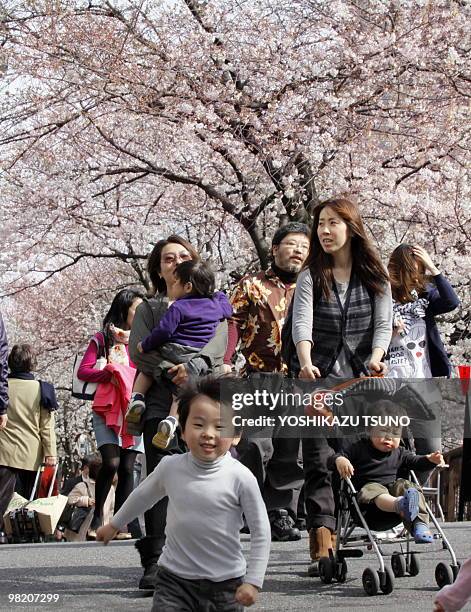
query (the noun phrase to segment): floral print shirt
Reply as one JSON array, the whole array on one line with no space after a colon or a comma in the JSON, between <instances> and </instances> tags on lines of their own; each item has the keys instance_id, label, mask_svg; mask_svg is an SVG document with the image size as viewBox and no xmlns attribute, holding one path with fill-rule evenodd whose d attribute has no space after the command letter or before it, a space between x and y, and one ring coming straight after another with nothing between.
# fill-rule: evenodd
<instances>
[{"instance_id":1,"label":"floral print shirt","mask_svg":"<svg viewBox=\"0 0 471 612\"><path fill-rule=\"evenodd\" d=\"M286 367L281 358L281 331L295 288L295 283L289 284L284 284L271 268L254 275L249 275L240 280L233 293L230 300L234 310L234 314L231 320L237 325L240 336L240 350L247 361L242 373L246 373L251 370L269 372L286 372Z\"/></svg>"}]
</instances>

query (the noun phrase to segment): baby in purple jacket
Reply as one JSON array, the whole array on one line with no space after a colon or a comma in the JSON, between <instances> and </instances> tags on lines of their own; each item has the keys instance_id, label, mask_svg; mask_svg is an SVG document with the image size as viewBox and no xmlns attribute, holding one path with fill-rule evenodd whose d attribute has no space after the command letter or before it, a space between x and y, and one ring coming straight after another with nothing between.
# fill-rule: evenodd
<instances>
[{"instance_id":1,"label":"baby in purple jacket","mask_svg":"<svg viewBox=\"0 0 471 612\"><path fill-rule=\"evenodd\" d=\"M184 261L175 268L176 281L172 288L172 295L175 299L157 325L152 331L137 347L140 352L157 351L156 360L157 367L150 373L139 372L134 384L126 418L129 433L138 428L145 410L145 395L151 386L156 373L164 375L169 368L177 364L187 361L201 350L214 336L220 320L231 318L233 311L228 299L222 292L215 292L215 279L213 271L205 262ZM177 405L174 400L168 417L161 422L152 443L161 448L166 448L173 437L178 424L177 415Z\"/></svg>"}]
</instances>

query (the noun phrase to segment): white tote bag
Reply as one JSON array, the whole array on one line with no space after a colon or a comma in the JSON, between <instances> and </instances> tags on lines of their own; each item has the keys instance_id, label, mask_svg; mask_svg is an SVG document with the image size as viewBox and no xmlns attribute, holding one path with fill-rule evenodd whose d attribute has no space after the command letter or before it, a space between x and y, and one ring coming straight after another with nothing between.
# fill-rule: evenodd
<instances>
[{"instance_id":1,"label":"white tote bag","mask_svg":"<svg viewBox=\"0 0 471 612\"><path fill-rule=\"evenodd\" d=\"M79 379L77 373L83 356L78 354L74 358L72 385L72 397L83 400L93 400L94 398L98 383L94 382L89 382ZM100 353L104 353L104 346L100 345L96 338L91 339L97 344L97 361L94 367L97 370L101 370L107 365L107 360L105 356Z\"/></svg>"}]
</instances>

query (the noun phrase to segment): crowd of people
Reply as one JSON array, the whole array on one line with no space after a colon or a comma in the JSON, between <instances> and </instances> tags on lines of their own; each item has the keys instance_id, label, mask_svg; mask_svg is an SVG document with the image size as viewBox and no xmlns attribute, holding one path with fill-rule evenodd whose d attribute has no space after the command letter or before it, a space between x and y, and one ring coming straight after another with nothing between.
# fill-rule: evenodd
<instances>
[{"instance_id":1,"label":"crowd of people","mask_svg":"<svg viewBox=\"0 0 471 612\"><path fill-rule=\"evenodd\" d=\"M221 381L233 373L237 356L242 355L245 361L238 375L260 386L285 376L314 381L321 378L329 389L346 379L376 376L395 379L449 377L452 369L434 317L459 307L457 294L423 247L401 243L393 252L386 267L367 235L357 206L346 198L331 199L315 207L312 229L297 221L277 229L272 240L272 262L268 269L241 278L229 299L215 289L214 273L189 242L176 234L157 242L148 259L148 273L156 294L148 300L137 290L124 289L116 295L99 331L93 336L78 369L79 379L98 384L93 403L93 424L100 461L91 464L67 492L72 505L94 510L87 537L105 541L130 537L130 525L144 512L145 536L135 542L144 571L138 588L154 591L154 610L198 610L202 600L214 602L214 609L239 610L255 602L266 570L271 541L300 540L302 528L308 530L311 561L307 573L318 576L319 562L335 544L335 499L332 475L363 477L360 496L364 505L399 514L418 544L431 541L421 497L411 482L399 478L400 467L419 466L425 476L443 461L438 438L415 436L416 455L399 449L401 431L370 430L366 438L345 449L326 437L283 437L274 425L253 437L243 430L222 438ZM56 461L53 412L57 404L51 385L33 379L34 360L23 345L13 347L9 359L9 400L2 390L0 409L0 510L4 511L14 490L30 491L32 475L42 461ZM134 463L139 453L144 453L148 477L134 490ZM251 549L247 568L240 544L239 530L251 533ZM437 610L453 610L450 594L437 597ZM31 435L27 454L17 432L26 427ZM471 582L467 563L457 579L464 593L463 580Z\"/></svg>"}]
</instances>

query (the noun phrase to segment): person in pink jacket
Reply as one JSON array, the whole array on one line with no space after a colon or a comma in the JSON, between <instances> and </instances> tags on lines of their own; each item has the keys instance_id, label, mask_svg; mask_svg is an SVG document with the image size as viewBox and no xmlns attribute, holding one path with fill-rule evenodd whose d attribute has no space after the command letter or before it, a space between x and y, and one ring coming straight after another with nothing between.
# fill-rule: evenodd
<instances>
[{"instance_id":1,"label":"person in pink jacket","mask_svg":"<svg viewBox=\"0 0 471 612\"><path fill-rule=\"evenodd\" d=\"M462 609L471 598L471 556L463 564L458 574L456 581L451 585L443 587L435 598L433 612L455 612Z\"/></svg>"},{"instance_id":2,"label":"person in pink jacket","mask_svg":"<svg viewBox=\"0 0 471 612\"><path fill-rule=\"evenodd\" d=\"M109 383L119 383L115 378L114 368L95 369L98 359L105 357L107 363L136 368L129 357L128 346L129 335L136 308L142 302L143 296L140 292L132 289L124 289L117 293L103 321L102 330L93 337L83 358L77 373L79 378L84 381L100 383L95 396L101 396L101 385L109 387ZM94 538L98 527L103 523L103 507L116 474L119 478L116 490L116 510L120 508L133 489L133 473L134 463L138 452L143 452L144 448L141 437L134 437L134 444L129 445L125 432L109 426L99 409L93 413L93 425L97 446L102 458L102 466L96 479L96 499L94 515L88 536ZM126 538L131 536L125 533L121 537Z\"/></svg>"},{"instance_id":3,"label":"person in pink jacket","mask_svg":"<svg viewBox=\"0 0 471 612\"><path fill-rule=\"evenodd\" d=\"M120 446L125 450L135 445L135 439L133 434L128 431L128 424L125 420L125 416L128 404L130 399L136 373L135 368L121 363L107 363L104 369L112 373L111 381L107 383L102 383L98 386L93 403L93 411L104 419L107 427L112 429L117 434L121 440Z\"/></svg>"}]
</instances>

